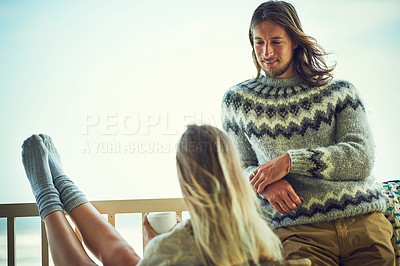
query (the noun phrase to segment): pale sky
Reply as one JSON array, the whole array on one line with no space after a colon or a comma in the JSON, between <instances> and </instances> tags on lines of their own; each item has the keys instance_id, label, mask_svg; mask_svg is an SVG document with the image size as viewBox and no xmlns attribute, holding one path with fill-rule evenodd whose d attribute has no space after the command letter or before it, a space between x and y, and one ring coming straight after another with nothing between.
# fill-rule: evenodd
<instances>
[{"instance_id":1,"label":"pale sky","mask_svg":"<svg viewBox=\"0 0 400 266\"><path fill-rule=\"evenodd\" d=\"M179 1L46 1L0 1L0 123L2 127L0 137L3 141L0 153L0 203L35 202L21 162L21 143L33 133L45 133L52 137L61 155L65 169L71 178L91 200L181 197L175 169L175 145L186 124L201 121L220 126L220 107L223 94L230 86L255 76L247 33L252 13L261 1ZM376 144L377 157L374 172L378 180L398 179L399 124L400 86L396 81L398 72L400 33L400 1L349 1L293 0L303 24L304 31L318 40L332 55L329 60L338 62L334 77L348 80L356 86L366 104Z\"/></svg>"}]
</instances>

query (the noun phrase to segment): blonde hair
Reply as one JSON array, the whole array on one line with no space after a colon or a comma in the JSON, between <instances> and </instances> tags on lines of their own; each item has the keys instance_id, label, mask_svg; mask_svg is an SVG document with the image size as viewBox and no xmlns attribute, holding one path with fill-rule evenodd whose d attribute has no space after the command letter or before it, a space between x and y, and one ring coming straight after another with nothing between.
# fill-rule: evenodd
<instances>
[{"instance_id":1,"label":"blonde hair","mask_svg":"<svg viewBox=\"0 0 400 266\"><path fill-rule=\"evenodd\" d=\"M206 265L259 265L262 260L266 260L278 262L282 261L281 246L279 239L261 216L261 211L255 194L248 183L243 178L238 155L233 145L226 134L214 127L206 125L199 126L191 125L182 136L179 143L176 157L178 173L181 188L191 217L191 221L198 252Z\"/></svg>"}]
</instances>

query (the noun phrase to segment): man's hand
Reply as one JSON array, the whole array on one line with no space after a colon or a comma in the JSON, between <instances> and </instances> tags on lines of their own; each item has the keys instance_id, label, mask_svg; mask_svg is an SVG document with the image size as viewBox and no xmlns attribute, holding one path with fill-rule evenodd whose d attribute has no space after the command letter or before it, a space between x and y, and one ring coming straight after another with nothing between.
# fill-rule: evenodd
<instances>
[{"instance_id":1,"label":"man's hand","mask_svg":"<svg viewBox=\"0 0 400 266\"><path fill-rule=\"evenodd\" d=\"M284 179L282 179L266 187L264 191L264 196L269 202L279 213L283 214L287 214L295 210L301 205L304 198L298 196L291 185Z\"/></svg>"},{"instance_id":2,"label":"man's hand","mask_svg":"<svg viewBox=\"0 0 400 266\"><path fill-rule=\"evenodd\" d=\"M288 171L290 163L290 157L288 153L282 155L261 165L249 176L250 182L254 190L260 195L266 187L271 184L278 181L288 174Z\"/></svg>"}]
</instances>

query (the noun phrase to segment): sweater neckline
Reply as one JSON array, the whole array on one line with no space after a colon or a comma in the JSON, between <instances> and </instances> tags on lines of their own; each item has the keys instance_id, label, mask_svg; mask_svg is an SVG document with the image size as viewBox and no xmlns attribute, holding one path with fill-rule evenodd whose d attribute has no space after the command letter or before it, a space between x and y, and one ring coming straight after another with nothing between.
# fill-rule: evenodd
<instances>
[{"instance_id":1,"label":"sweater neckline","mask_svg":"<svg viewBox=\"0 0 400 266\"><path fill-rule=\"evenodd\" d=\"M297 77L282 79L271 78L263 75L260 75L260 77L258 79L260 82L268 86L277 87L283 87L283 88L295 86L300 84L304 83L302 79L298 77Z\"/></svg>"}]
</instances>

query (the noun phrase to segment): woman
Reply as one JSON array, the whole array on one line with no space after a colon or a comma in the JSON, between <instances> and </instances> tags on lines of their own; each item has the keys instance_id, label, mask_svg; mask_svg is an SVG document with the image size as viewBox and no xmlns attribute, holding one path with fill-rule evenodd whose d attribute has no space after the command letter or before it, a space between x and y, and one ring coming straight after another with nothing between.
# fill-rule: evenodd
<instances>
[{"instance_id":1,"label":"woman","mask_svg":"<svg viewBox=\"0 0 400 266\"><path fill-rule=\"evenodd\" d=\"M201 126L191 125L180 139L176 157L180 185L191 217L190 221L179 223L172 231L156 237L150 241L146 247L142 261L133 249L111 225L102 217L81 192L65 174L62 168L60 157L50 137L41 134L32 136L23 143L22 157L25 170L35 196L41 218L45 221L53 261L57 265L95 265L83 248L65 217L64 211L71 217L81 233L85 244L94 255L105 265L269 265L282 263L281 248L280 242L260 215L256 197L248 183L243 179L237 153L226 135L214 127L205 125ZM144 223L146 241L156 235L145 218Z\"/></svg>"}]
</instances>

